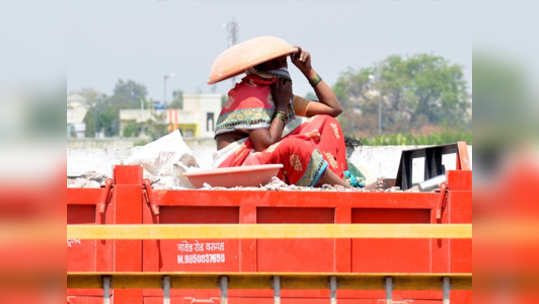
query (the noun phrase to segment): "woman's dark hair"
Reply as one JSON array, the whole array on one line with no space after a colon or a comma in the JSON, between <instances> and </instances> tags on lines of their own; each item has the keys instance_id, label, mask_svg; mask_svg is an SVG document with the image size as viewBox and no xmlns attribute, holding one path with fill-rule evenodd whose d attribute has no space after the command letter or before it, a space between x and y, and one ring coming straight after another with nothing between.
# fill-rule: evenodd
<instances>
[{"instance_id":1,"label":"woman's dark hair","mask_svg":"<svg viewBox=\"0 0 539 304\"><path fill-rule=\"evenodd\" d=\"M279 67L280 66L279 61L281 60L285 60L286 62L286 56L280 56L282 57L275 58L261 63L253 67L257 70L262 71L264 71Z\"/></svg>"}]
</instances>

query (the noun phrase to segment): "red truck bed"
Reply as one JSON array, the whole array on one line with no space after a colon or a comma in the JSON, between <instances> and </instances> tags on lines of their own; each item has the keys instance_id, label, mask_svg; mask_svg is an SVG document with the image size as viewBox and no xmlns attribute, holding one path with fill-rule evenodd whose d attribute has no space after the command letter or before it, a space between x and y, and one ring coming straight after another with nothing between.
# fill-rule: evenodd
<instances>
[{"instance_id":1,"label":"red truck bed","mask_svg":"<svg viewBox=\"0 0 539 304\"><path fill-rule=\"evenodd\" d=\"M391 192L255 191L171 190L151 190L142 177L142 168L138 166L117 166L114 171L114 178L110 188L92 189L67 188L67 224L180 224L211 223L215 224L296 223L472 223L472 172L468 170L447 171L447 193ZM251 272L336 272L349 273L390 272L413 273L472 273L472 239L271 239L181 240L68 240L68 272ZM113 303L162 303L162 289L119 289L112 291ZM220 291L216 289L174 289L171 293L171 303L219 303ZM442 290L394 290L392 303L442 303ZM301 290L281 290L282 303L328 303L329 289ZM273 290L269 289L231 289L228 293L230 303L273 303ZM338 303L382 303L385 298L384 290L342 290L337 291ZM103 303L103 291L99 289L67 289L67 303ZM472 292L455 290L450 292L453 303L472 303Z\"/></svg>"}]
</instances>

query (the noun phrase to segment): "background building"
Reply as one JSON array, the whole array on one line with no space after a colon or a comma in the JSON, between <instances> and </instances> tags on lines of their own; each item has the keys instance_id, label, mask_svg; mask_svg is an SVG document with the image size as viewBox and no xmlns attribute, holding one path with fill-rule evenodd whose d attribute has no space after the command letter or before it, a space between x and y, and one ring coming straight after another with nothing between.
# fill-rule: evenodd
<instances>
[{"instance_id":1,"label":"background building","mask_svg":"<svg viewBox=\"0 0 539 304\"><path fill-rule=\"evenodd\" d=\"M169 131L180 129L184 137L213 137L215 134L215 127L217 119L221 109L221 95L217 94L183 94L183 109L123 109L119 111L120 125L120 135L129 122L144 123L154 120L156 123L168 125Z\"/></svg>"}]
</instances>

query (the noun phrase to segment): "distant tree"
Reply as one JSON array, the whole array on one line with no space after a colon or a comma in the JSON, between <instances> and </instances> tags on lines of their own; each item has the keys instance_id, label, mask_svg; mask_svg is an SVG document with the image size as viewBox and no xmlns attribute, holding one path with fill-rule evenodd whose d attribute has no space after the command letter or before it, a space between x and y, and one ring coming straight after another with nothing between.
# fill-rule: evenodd
<instances>
[{"instance_id":1,"label":"distant tree","mask_svg":"<svg viewBox=\"0 0 539 304\"><path fill-rule=\"evenodd\" d=\"M135 122L136 121L129 121L125 126L123 130L123 137L137 137L140 135L141 131L141 126L140 124Z\"/></svg>"},{"instance_id":2,"label":"distant tree","mask_svg":"<svg viewBox=\"0 0 539 304\"><path fill-rule=\"evenodd\" d=\"M89 108L85 116L84 121L86 127L85 132L85 137L95 137L95 135L99 130L96 129L97 126L96 121L99 115L97 112L97 107L104 102L107 96L99 91L92 88L84 88L74 93L81 95L85 101L85 105Z\"/></svg>"},{"instance_id":3,"label":"distant tree","mask_svg":"<svg viewBox=\"0 0 539 304\"><path fill-rule=\"evenodd\" d=\"M106 95L97 90L92 88L84 88L80 90L75 93L85 98L85 104L90 107L93 106L104 99L102 98L107 97L105 96Z\"/></svg>"},{"instance_id":4,"label":"distant tree","mask_svg":"<svg viewBox=\"0 0 539 304\"><path fill-rule=\"evenodd\" d=\"M120 110L109 104L101 104L97 106L98 115L97 124L97 128L98 132L103 130L106 137L110 137L119 135L119 111Z\"/></svg>"},{"instance_id":5,"label":"distant tree","mask_svg":"<svg viewBox=\"0 0 539 304\"><path fill-rule=\"evenodd\" d=\"M84 89L78 92L76 92L85 98L87 103L90 107L84 119L86 126L85 136L90 137L94 137L96 133L103 131L106 137L119 136L119 112L121 109L140 108L142 103L145 109L151 107L153 101L147 100L147 89L144 85L131 80L125 80L119 79L115 85L112 96L107 96L93 89Z\"/></svg>"},{"instance_id":6,"label":"distant tree","mask_svg":"<svg viewBox=\"0 0 539 304\"><path fill-rule=\"evenodd\" d=\"M379 85L383 95L388 97L390 102L388 104L390 113L403 113L400 115L408 115L408 121L416 126L423 120L431 124L449 123L459 126L465 122L469 103L467 97L467 88L461 65L452 65L444 57L425 54L420 54L406 59L399 56L391 56L384 61L381 66L381 80Z\"/></svg>"},{"instance_id":7,"label":"distant tree","mask_svg":"<svg viewBox=\"0 0 539 304\"><path fill-rule=\"evenodd\" d=\"M370 67L362 68L358 71L350 68L342 73L333 87L334 92L339 100L343 107L348 109L359 108L359 102L368 99L366 95L369 90L369 76L374 73L374 68Z\"/></svg>"},{"instance_id":8,"label":"distant tree","mask_svg":"<svg viewBox=\"0 0 539 304\"><path fill-rule=\"evenodd\" d=\"M166 115L165 113L159 114L153 113L152 115L152 119L146 122L144 126L144 130L145 134L152 138L152 140L158 139L159 138L167 134L168 132L168 125L163 123L162 123L165 119Z\"/></svg>"},{"instance_id":9,"label":"distant tree","mask_svg":"<svg viewBox=\"0 0 539 304\"><path fill-rule=\"evenodd\" d=\"M143 85L131 80L126 81L119 79L115 85L114 89L113 94L110 98L109 102L119 109L122 108L140 108L141 101L145 101L147 96L147 88Z\"/></svg>"},{"instance_id":10,"label":"distant tree","mask_svg":"<svg viewBox=\"0 0 539 304\"><path fill-rule=\"evenodd\" d=\"M443 57L427 54L419 54L405 58L398 55L389 56L377 65L356 70L350 69L341 74L337 82L334 86L334 91L346 110L356 110L357 116L345 110L345 115L341 118L341 122L348 127L347 132L362 132L373 133L377 128L377 121L378 103L382 102L383 116L382 124L385 132L407 132L418 130L427 125L448 126L454 128L464 128L469 120L467 112L469 105L466 82L463 77L462 67L451 63Z\"/></svg>"},{"instance_id":11,"label":"distant tree","mask_svg":"<svg viewBox=\"0 0 539 304\"><path fill-rule=\"evenodd\" d=\"M376 124L376 118L369 114L374 100L370 94L372 88L369 82L369 76L373 73L371 68L363 68L358 71L349 68L341 74L333 88L334 92L344 109L342 114L338 118L344 133L348 135L360 136L364 136L375 132Z\"/></svg>"},{"instance_id":12,"label":"distant tree","mask_svg":"<svg viewBox=\"0 0 539 304\"><path fill-rule=\"evenodd\" d=\"M172 93L173 99L171 103L170 104L169 108L176 109L183 109L183 91L181 90L174 90Z\"/></svg>"},{"instance_id":13,"label":"distant tree","mask_svg":"<svg viewBox=\"0 0 539 304\"><path fill-rule=\"evenodd\" d=\"M97 126L96 121L97 117L96 108L97 107L93 106L88 109L88 110L84 118L85 127L85 137L94 137L97 132Z\"/></svg>"},{"instance_id":14,"label":"distant tree","mask_svg":"<svg viewBox=\"0 0 539 304\"><path fill-rule=\"evenodd\" d=\"M105 98L100 102L99 102L95 108L98 117L97 122L97 131L104 130L104 133L107 137L119 135L119 113L121 109L140 108L142 102L145 107L149 107L149 103L147 100L147 90L145 86L132 80L125 81L120 78L117 82L113 91L113 95Z\"/></svg>"}]
</instances>

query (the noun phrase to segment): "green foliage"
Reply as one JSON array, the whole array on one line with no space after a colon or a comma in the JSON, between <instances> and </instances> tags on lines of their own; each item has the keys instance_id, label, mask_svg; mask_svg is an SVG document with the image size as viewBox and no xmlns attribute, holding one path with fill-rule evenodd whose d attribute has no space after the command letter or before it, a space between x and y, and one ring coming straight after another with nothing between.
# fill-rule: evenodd
<instances>
[{"instance_id":1,"label":"green foliage","mask_svg":"<svg viewBox=\"0 0 539 304\"><path fill-rule=\"evenodd\" d=\"M170 104L169 108L176 109L183 109L183 91L181 90L175 90L172 92L173 98L173 99L171 103Z\"/></svg>"},{"instance_id":2,"label":"green foliage","mask_svg":"<svg viewBox=\"0 0 539 304\"><path fill-rule=\"evenodd\" d=\"M108 101L114 108L119 109L136 108L140 108L141 101L145 101L147 94L147 90L145 86L134 81L130 80L125 81L121 79L119 79L114 88L113 94Z\"/></svg>"},{"instance_id":3,"label":"green foliage","mask_svg":"<svg viewBox=\"0 0 539 304\"><path fill-rule=\"evenodd\" d=\"M126 125L123 130L123 137L137 137L140 135L141 131L141 124L137 123L134 121L129 121Z\"/></svg>"},{"instance_id":4,"label":"green foliage","mask_svg":"<svg viewBox=\"0 0 539 304\"><path fill-rule=\"evenodd\" d=\"M99 106L98 106L97 130L103 130L106 137L110 137L118 135L119 128L118 121L119 110L112 105L105 105L101 107L101 110Z\"/></svg>"},{"instance_id":5,"label":"green foliage","mask_svg":"<svg viewBox=\"0 0 539 304\"><path fill-rule=\"evenodd\" d=\"M105 95L98 91L94 89L90 88L84 88L79 91L76 93L82 96L85 100L85 104L88 106L92 106L96 104L102 100L105 96Z\"/></svg>"},{"instance_id":6,"label":"green foliage","mask_svg":"<svg viewBox=\"0 0 539 304\"><path fill-rule=\"evenodd\" d=\"M349 69L342 73L333 88L345 111L340 119L345 133L376 134L378 123L378 107L380 102L382 109L382 124L384 132L402 132L406 133L419 130L425 126L449 126L455 129L470 127L471 118L467 112L470 106L468 99L466 82L463 77L462 67L451 63L443 57L427 54L418 54L407 58L396 55L390 56L381 62L371 67L367 67L357 70Z\"/></svg>"},{"instance_id":7,"label":"green foliage","mask_svg":"<svg viewBox=\"0 0 539 304\"><path fill-rule=\"evenodd\" d=\"M84 119L84 122L86 126L85 133L85 137L95 137L96 131L96 119L97 115L95 107L91 107L87 112Z\"/></svg>"},{"instance_id":8,"label":"green foliage","mask_svg":"<svg viewBox=\"0 0 539 304\"><path fill-rule=\"evenodd\" d=\"M466 131L445 131L443 132L435 133L428 135L419 135L396 133L398 134L385 134L378 136L365 138L361 138L360 141L363 145L371 146L392 145L438 145L454 143L458 141L465 141L468 145L472 145L472 132Z\"/></svg>"},{"instance_id":9,"label":"green foliage","mask_svg":"<svg viewBox=\"0 0 539 304\"><path fill-rule=\"evenodd\" d=\"M221 107L222 109L228 100L228 96L226 95L222 95L221 98Z\"/></svg>"},{"instance_id":10,"label":"green foliage","mask_svg":"<svg viewBox=\"0 0 539 304\"><path fill-rule=\"evenodd\" d=\"M138 140L134 142L133 145L136 146L143 146L149 143L149 141L147 140Z\"/></svg>"},{"instance_id":11,"label":"green foliage","mask_svg":"<svg viewBox=\"0 0 539 304\"><path fill-rule=\"evenodd\" d=\"M145 135L149 136L152 140L155 140L167 134L168 134L168 125L160 123L161 122L165 119L165 113L163 113L159 115L154 113L152 118L144 124L144 131Z\"/></svg>"},{"instance_id":12,"label":"green foliage","mask_svg":"<svg viewBox=\"0 0 539 304\"><path fill-rule=\"evenodd\" d=\"M113 96L107 96L99 93L93 90L82 90L79 94L86 98L88 104L92 105L84 119L86 126L85 136L90 137L94 137L97 132L103 131L106 137L119 136L119 112L121 109L136 108L140 108L142 102L145 108L151 104L147 101L147 90L145 86L134 81L130 80L126 81L119 79L115 86Z\"/></svg>"}]
</instances>

